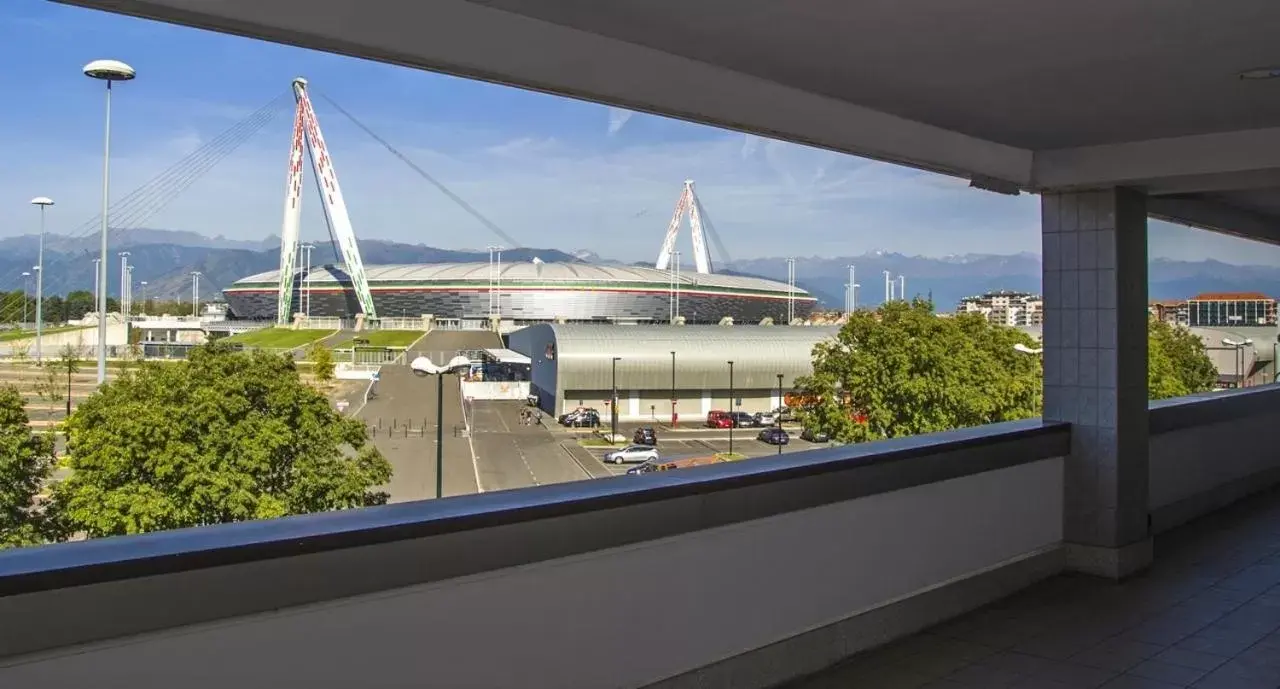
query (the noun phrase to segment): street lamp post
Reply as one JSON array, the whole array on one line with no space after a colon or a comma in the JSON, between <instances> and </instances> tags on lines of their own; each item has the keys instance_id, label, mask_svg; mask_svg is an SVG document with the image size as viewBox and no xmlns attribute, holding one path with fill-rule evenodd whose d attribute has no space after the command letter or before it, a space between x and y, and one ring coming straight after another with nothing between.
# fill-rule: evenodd
<instances>
[{"instance_id":1,"label":"street lamp post","mask_svg":"<svg viewBox=\"0 0 1280 689\"><path fill-rule=\"evenodd\" d=\"M118 254L121 259L120 294L119 301L119 305L121 313L127 323L127 313L126 309L127 299L128 263L128 257L132 254L126 250Z\"/></svg>"},{"instance_id":2,"label":"street lamp post","mask_svg":"<svg viewBox=\"0 0 1280 689\"><path fill-rule=\"evenodd\" d=\"M36 301L36 358L38 362L42 360L42 304L43 300L42 289L43 257L43 249L45 230L45 212L47 207L54 205L53 200L47 197L35 197L30 203L40 208L40 224L36 290L37 294Z\"/></svg>"},{"instance_id":3,"label":"street lamp post","mask_svg":"<svg viewBox=\"0 0 1280 689\"><path fill-rule=\"evenodd\" d=\"M96 60L84 66L83 72L86 76L106 82L105 132L104 139L103 184L100 241L100 258L101 264L97 283L98 287L98 311L99 315L98 332L98 384L105 382L106 372L106 344L107 340L106 305L107 242L109 215L109 183L111 90L113 81L131 81L136 75L135 69L124 63L114 60Z\"/></svg>"},{"instance_id":4,"label":"street lamp post","mask_svg":"<svg viewBox=\"0 0 1280 689\"><path fill-rule=\"evenodd\" d=\"M443 497L443 401L443 372L436 375L437 380L436 449L436 474L435 478L436 488L436 498L439 499Z\"/></svg>"},{"instance_id":5,"label":"street lamp post","mask_svg":"<svg viewBox=\"0 0 1280 689\"><path fill-rule=\"evenodd\" d=\"M199 317L199 282L202 275L201 271L191 271L192 279L193 307L193 317ZM353 347L353 356L355 351Z\"/></svg>"},{"instance_id":6,"label":"street lamp post","mask_svg":"<svg viewBox=\"0 0 1280 689\"><path fill-rule=\"evenodd\" d=\"M781 372L777 374L778 382L778 398L779 402L778 407L780 411L782 404L782 396L783 398L782 385L784 376ZM781 429L781 415L779 410L775 417L775 423L778 428ZM778 454L782 454L782 447L780 443L778 446Z\"/></svg>"},{"instance_id":7,"label":"street lamp post","mask_svg":"<svg viewBox=\"0 0 1280 689\"><path fill-rule=\"evenodd\" d=\"M731 412L736 410L734 392L734 362L731 360L727 362L729 371L729 406L731 411L730 416L731 423L729 429L729 448L728 452L731 457L733 454L734 429L737 424L737 416Z\"/></svg>"},{"instance_id":8,"label":"street lamp post","mask_svg":"<svg viewBox=\"0 0 1280 689\"><path fill-rule=\"evenodd\" d=\"M672 364L671 373L671 424L673 429L676 427L678 419L677 411L676 378L676 351L671 351Z\"/></svg>"},{"instance_id":9,"label":"street lamp post","mask_svg":"<svg viewBox=\"0 0 1280 689\"><path fill-rule=\"evenodd\" d=\"M610 443L614 443L617 435L618 413L618 393L616 381L616 368L617 362L622 359L619 357L612 357L612 375L611 412L611 432Z\"/></svg>"},{"instance_id":10,"label":"street lamp post","mask_svg":"<svg viewBox=\"0 0 1280 689\"><path fill-rule=\"evenodd\" d=\"M101 313L101 306L98 299L99 291L99 280L101 261L100 257L93 259L94 265L93 298L93 309L99 313Z\"/></svg>"},{"instance_id":11,"label":"street lamp post","mask_svg":"<svg viewBox=\"0 0 1280 689\"><path fill-rule=\"evenodd\" d=\"M140 285L142 288L143 303L142 312L145 314L147 310L147 291L148 281L141 281Z\"/></svg>"},{"instance_id":12,"label":"street lamp post","mask_svg":"<svg viewBox=\"0 0 1280 689\"><path fill-rule=\"evenodd\" d=\"M22 327L25 327L28 319L28 299L29 285L31 273L25 270L21 275L23 279L23 293L22 300L23 306Z\"/></svg>"}]
</instances>

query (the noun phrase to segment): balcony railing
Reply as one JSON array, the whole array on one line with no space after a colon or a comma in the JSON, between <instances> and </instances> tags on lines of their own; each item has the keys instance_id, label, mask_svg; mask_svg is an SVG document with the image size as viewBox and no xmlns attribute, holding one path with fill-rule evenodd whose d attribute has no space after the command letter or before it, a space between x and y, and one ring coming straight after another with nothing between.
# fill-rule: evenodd
<instances>
[{"instance_id":1,"label":"balcony railing","mask_svg":"<svg viewBox=\"0 0 1280 689\"><path fill-rule=\"evenodd\" d=\"M5 686L378 686L519 687L771 686L997 599L1062 569L1063 458L1069 451L1070 427L1036 420L643 476L630 476L374 508L19 550L0 554L0 682ZM1261 388L1152 407L1151 498L1153 525L1171 524L1255 488L1280 473L1280 455L1266 450L1280 389Z\"/></svg>"}]
</instances>

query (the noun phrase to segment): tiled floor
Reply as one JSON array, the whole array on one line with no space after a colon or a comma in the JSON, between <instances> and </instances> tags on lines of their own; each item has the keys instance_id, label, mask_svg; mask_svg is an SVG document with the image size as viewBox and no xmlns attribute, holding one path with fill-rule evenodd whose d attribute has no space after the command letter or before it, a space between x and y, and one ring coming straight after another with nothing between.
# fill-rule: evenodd
<instances>
[{"instance_id":1,"label":"tiled floor","mask_svg":"<svg viewBox=\"0 0 1280 689\"><path fill-rule=\"evenodd\" d=\"M793 684L788 689L950 689L1008 687L1022 689L1170 689L1187 686L1205 689L1280 689L1280 492L1271 491L1156 538L1156 563L1148 573L1120 585L1082 576L1058 576L1002 601L889 646L864 653L835 668Z\"/></svg>"}]
</instances>

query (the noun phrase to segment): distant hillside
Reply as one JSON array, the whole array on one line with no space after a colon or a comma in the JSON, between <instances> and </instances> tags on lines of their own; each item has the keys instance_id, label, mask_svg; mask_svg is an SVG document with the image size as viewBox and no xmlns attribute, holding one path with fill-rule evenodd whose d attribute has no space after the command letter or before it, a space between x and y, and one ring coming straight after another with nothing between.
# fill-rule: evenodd
<instances>
[{"instance_id":1,"label":"distant hillside","mask_svg":"<svg viewBox=\"0 0 1280 689\"><path fill-rule=\"evenodd\" d=\"M951 310L962 297L998 289L1040 291L1040 257L1026 252L1012 255L972 254L934 258L873 251L860 256L796 258L797 286L817 296L825 307L842 308L849 264L856 265L860 305L878 304L884 297L884 270L894 277L905 275L908 296L932 296L940 310ZM279 261L279 238L271 235L259 241L243 241L158 229L125 230L112 237L109 293L114 296L120 291L118 251L127 250L134 268L135 298L142 298L140 281L148 281L147 295L168 298L190 295L190 272L201 271L201 293L209 296L243 277L277 268ZM1280 267L1232 265L1212 260L1189 262L1158 259L1150 263L1150 293L1152 299L1182 299L1204 291L1257 291L1280 296ZM46 289L51 295L92 287L93 259L97 254L96 237L72 238L50 235L46 242ZM488 251L463 251L377 240L360 241L361 253L367 264L488 261ZM0 238L0 290L22 289L22 271L30 272L36 261L36 236ZM652 266L652 261L630 263L603 259L591 250L515 249L503 251L503 262L531 260L536 256L547 262L581 262ZM784 257L739 260L720 267L719 272L786 281L786 262ZM318 245L312 259L318 264L338 262L328 243Z\"/></svg>"},{"instance_id":2,"label":"distant hillside","mask_svg":"<svg viewBox=\"0 0 1280 689\"><path fill-rule=\"evenodd\" d=\"M143 298L141 281L147 281L146 295L164 298L189 297L191 289L191 271L201 271L201 295L212 295L243 277L275 269L279 266L279 238L271 236L259 243L205 238L192 233L147 230L123 232L120 243L112 243L108 285L108 295L117 296L120 290L119 251L130 251L129 264L133 266L134 299ZM78 289L91 290L97 248L96 239L72 239L51 235L46 240L44 289L50 294L61 294ZM460 262L488 261L488 251L466 252L377 240L364 240L359 242L362 257L366 264ZM0 290L22 289L22 272L30 272L37 259L36 237L0 239ZM536 256L547 262L577 262L573 256L555 249L514 249L503 252L503 261L527 261ZM337 262L330 245L322 243L314 252L313 261L318 264ZM169 241L135 242L138 237Z\"/></svg>"}]
</instances>

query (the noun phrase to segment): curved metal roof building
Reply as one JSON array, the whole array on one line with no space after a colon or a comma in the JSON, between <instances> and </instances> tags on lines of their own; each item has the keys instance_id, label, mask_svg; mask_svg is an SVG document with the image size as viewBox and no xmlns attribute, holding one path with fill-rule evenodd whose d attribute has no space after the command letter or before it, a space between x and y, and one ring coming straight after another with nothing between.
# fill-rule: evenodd
<instances>
[{"instance_id":1,"label":"curved metal roof building","mask_svg":"<svg viewBox=\"0 0 1280 689\"><path fill-rule=\"evenodd\" d=\"M528 322L613 320L647 322L668 322L673 294L678 294L681 315L690 323L715 323L727 316L741 323L755 323L767 317L783 321L790 300L797 318L808 316L817 300L804 290L761 278L714 274L680 273L674 291L671 272L643 267L535 262L503 263L499 272L488 263L469 263L366 266L366 276L380 317L414 317L424 314L453 319L485 318L491 313L490 296L496 293L503 319ZM337 266L314 268L309 276L294 281L294 304L303 304L301 297L309 291L312 316L353 316L360 311L349 277ZM223 291L234 317L267 320L275 317L280 271L269 271L241 279Z\"/></svg>"},{"instance_id":2,"label":"curved metal roof building","mask_svg":"<svg viewBox=\"0 0 1280 689\"><path fill-rule=\"evenodd\" d=\"M673 393L684 401L707 396L707 407L728 408L729 389L735 390L738 397L776 391L780 385L790 391L797 377L812 374L812 350L816 344L837 335L839 327L800 326L676 326L662 325L625 327L587 324L540 324L512 332L509 347L531 358L532 384L548 411L563 412L580 398L594 400L615 386L621 391L636 391L639 407L665 409ZM699 414L693 404L685 404L685 413ZM731 385L729 362L733 361Z\"/></svg>"}]
</instances>

